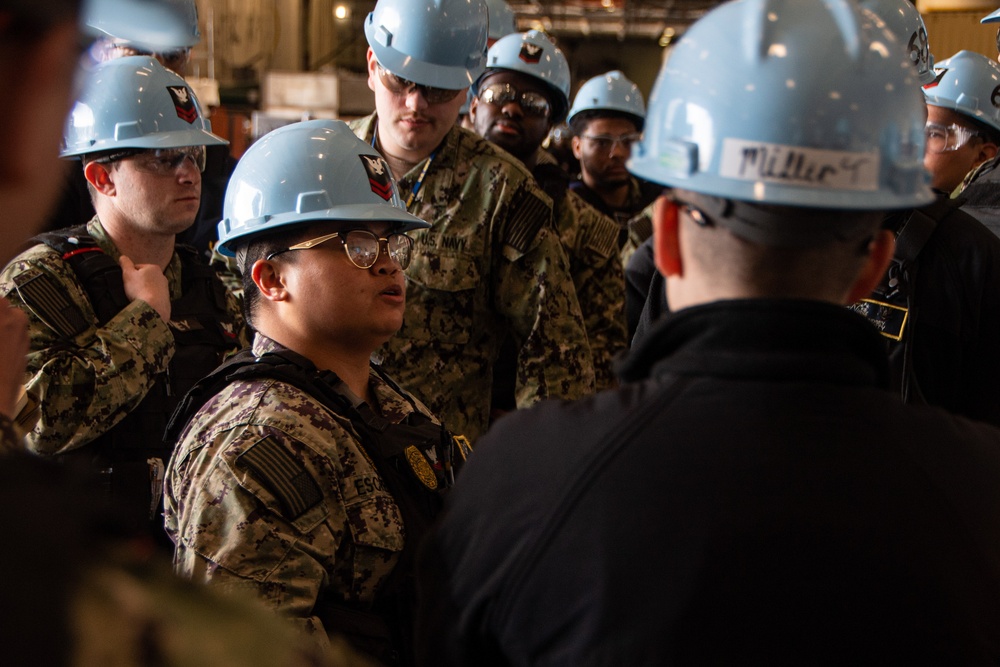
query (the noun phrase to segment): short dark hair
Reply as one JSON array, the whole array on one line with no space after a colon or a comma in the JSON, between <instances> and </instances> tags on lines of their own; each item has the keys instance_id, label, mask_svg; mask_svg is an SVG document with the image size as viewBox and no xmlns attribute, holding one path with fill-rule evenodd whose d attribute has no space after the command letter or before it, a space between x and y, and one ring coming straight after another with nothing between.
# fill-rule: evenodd
<instances>
[{"instance_id":1,"label":"short dark hair","mask_svg":"<svg viewBox=\"0 0 1000 667\"><path fill-rule=\"evenodd\" d=\"M575 136L580 136L586 132L589 124L592 120L605 118L626 120L634 124L638 132L643 131L644 119L636 115L621 111L613 110L593 109L584 111L578 113L570 120L569 125L572 131Z\"/></svg>"},{"instance_id":2,"label":"short dark hair","mask_svg":"<svg viewBox=\"0 0 1000 667\"><path fill-rule=\"evenodd\" d=\"M244 296L243 302L244 316L247 322L252 326L254 325L254 316L260 305L260 293L252 278L252 268L256 261L265 259L273 253L283 250L305 239L309 235L310 224L291 226L271 233L254 236L244 243L237 243L235 250L238 268L241 274ZM296 251L281 255L285 261L294 262L297 255Z\"/></svg>"},{"instance_id":3,"label":"short dark hair","mask_svg":"<svg viewBox=\"0 0 1000 667\"><path fill-rule=\"evenodd\" d=\"M968 123L971 129L987 143L992 143L1000 147L1000 131L985 123L973 117L962 113L963 121Z\"/></svg>"}]
</instances>

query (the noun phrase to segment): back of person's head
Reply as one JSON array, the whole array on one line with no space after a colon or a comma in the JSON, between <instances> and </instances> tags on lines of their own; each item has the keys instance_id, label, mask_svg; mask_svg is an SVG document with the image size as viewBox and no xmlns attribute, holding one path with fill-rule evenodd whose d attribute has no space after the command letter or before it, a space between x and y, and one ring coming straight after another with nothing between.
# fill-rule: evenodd
<instances>
[{"instance_id":1,"label":"back of person's head","mask_svg":"<svg viewBox=\"0 0 1000 667\"><path fill-rule=\"evenodd\" d=\"M644 136L629 162L630 171L643 178L675 189L677 199L701 212L704 228L722 228L748 247L801 249L829 246L863 255L866 243L877 231L881 212L923 206L934 199L923 164L925 111L915 68L910 64L906 48L874 16L850 0L748 0L723 4L695 23L681 39L660 72L652 94Z\"/></svg>"},{"instance_id":2,"label":"back of person's head","mask_svg":"<svg viewBox=\"0 0 1000 667\"><path fill-rule=\"evenodd\" d=\"M379 64L387 71L407 80L421 85L454 90L464 89L472 84L485 68L489 21L487 5L481 0L379 0L374 9L367 17L364 24L364 32L370 47Z\"/></svg>"},{"instance_id":3,"label":"back of person's head","mask_svg":"<svg viewBox=\"0 0 1000 667\"><path fill-rule=\"evenodd\" d=\"M660 71L651 100L644 137L629 163L630 170L648 180L687 191L700 199L722 200L727 205L712 207L715 220L751 242L786 246L805 245L849 236L850 219L835 225L828 214L793 225L767 223L774 215L740 216L749 204L834 210L877 211L910 208L933 200L922 165L925 113L914 68L908 64L905 47L850 0L748 0L723 4L690 27ZM732 25L744 26L734 35Z\"/></svg>"},{"instance_id":4,"label":"back of person's head","mask_svg":"<svg viewBox=\"0 0 1000 667\"><path fill-rule=\"evenodd\" d=\"M568 114L567 121L576 136L586 133L588 122L597 118L621 118L633 123L638 133L643 130L646 112L643 97L636 84L627 78L621 71L615 70L589 79L578 90Z\"/></svg>"},{"instance_id":5,"label":"back of person's head","mask_svg":"<svg viewBox=\"0 0 1000 667\"><path fill-rule=\"evenodd\" d=\"M296 123L280 128L262 137L241 158L229 181L224 202L224 218L219 224L219 253L236 257L244 282L245 309L250 323L254 321L259 300L251 269L256 261L265 259L297 242L310 226L330 221L391 223L394 233L430 226L406 211L387 163L369 144L357 138L347 125L340 121L318 120Z\"/></svg>"}]
</instances>

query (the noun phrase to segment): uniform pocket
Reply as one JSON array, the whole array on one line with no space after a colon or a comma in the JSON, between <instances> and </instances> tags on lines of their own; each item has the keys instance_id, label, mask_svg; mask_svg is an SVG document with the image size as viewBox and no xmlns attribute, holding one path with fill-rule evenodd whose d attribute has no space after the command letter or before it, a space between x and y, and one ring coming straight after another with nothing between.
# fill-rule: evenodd
<instances>
[{"instance_id":1,"label":"uniform pocket","mask_svg":"<svg viewBox=\"0 0 1000 667\"><path fill-rule=\"evenodd\" d=\"M407 312L403 326L399 333L401 337L426 341L430 340L458 344L468 343L473 326L477 293L481 283L481 274L475 258L465 255L455 255L423 254L415 258L407 272L409 282Z\"/></svg>"}]
</instances>

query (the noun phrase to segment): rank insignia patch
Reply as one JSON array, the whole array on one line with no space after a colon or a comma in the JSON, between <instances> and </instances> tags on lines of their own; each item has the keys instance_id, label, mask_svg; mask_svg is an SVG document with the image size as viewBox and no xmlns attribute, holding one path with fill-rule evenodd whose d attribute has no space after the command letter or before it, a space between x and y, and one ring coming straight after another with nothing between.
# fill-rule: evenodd
<instances>
[{"instance_id":1,"label":"rank insignia patch","mask_svg":"<svg viewBox=\"0 0 1000 667\"><path fill-rule=\"evenodd\" d=\"M535 64L540 61L543 51L542 47L527 42L523 43L518 57L523 61L530 64Z\"/></svg>"},{"instance_id":2,"label":"rank insignia patch","mask_svg":"<svg viewBox=\"0 0 1000 667\"><path fill-rule=\"evenodd\" d=\"M927 84L923 86L923 89L926 90L933 88L939 85L940 82L945 75L949 70L946 68L936 68L935 71L936 75L934 80Z\"/></svg>"},{"instance_id":3,"label":"rank insignia patch","mask_svg":"<svg viewBox=\"0 0 1000 667\"><path fill-rule=\"evenodd\" d=\"M193 96L189 89L184 86L167 86L167 89L173 99L176 112L178 117L187 122L193 124L198 115Z\"/></svg>"},{"instance_id":4,"label":"rank insignia patch","mask_svg":"<svg viewBox=\"0 0 1000 667\"><path fill-rule=\"evenodd\" d=\"M367 174L372 192L373 192L388 202L392 196L392 183L389 174L389 167L385 160L381 157L365 155L359 155L361 161Z\"/></svg>"}]
</instances>

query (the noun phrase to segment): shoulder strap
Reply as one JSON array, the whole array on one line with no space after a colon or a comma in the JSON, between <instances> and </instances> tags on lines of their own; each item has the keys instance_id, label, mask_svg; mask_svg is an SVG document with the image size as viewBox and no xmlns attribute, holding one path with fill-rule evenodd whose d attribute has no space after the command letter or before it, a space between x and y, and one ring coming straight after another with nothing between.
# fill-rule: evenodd
<instances>
[{"instance_id":1,"label":"shoulder strap","mask_svg":"<svg viewBox=\"0 0 1000 667\"><path fill-rule=\"evenodd\" d=\"M100 323L105 324L124 308L129 302L125 294L121 270L120 266L103 251L84 225L38 235L33 240L38 243L43 243L60 254L61 258L73 269L85 290Z\"/></svg>"}]
</instances>

